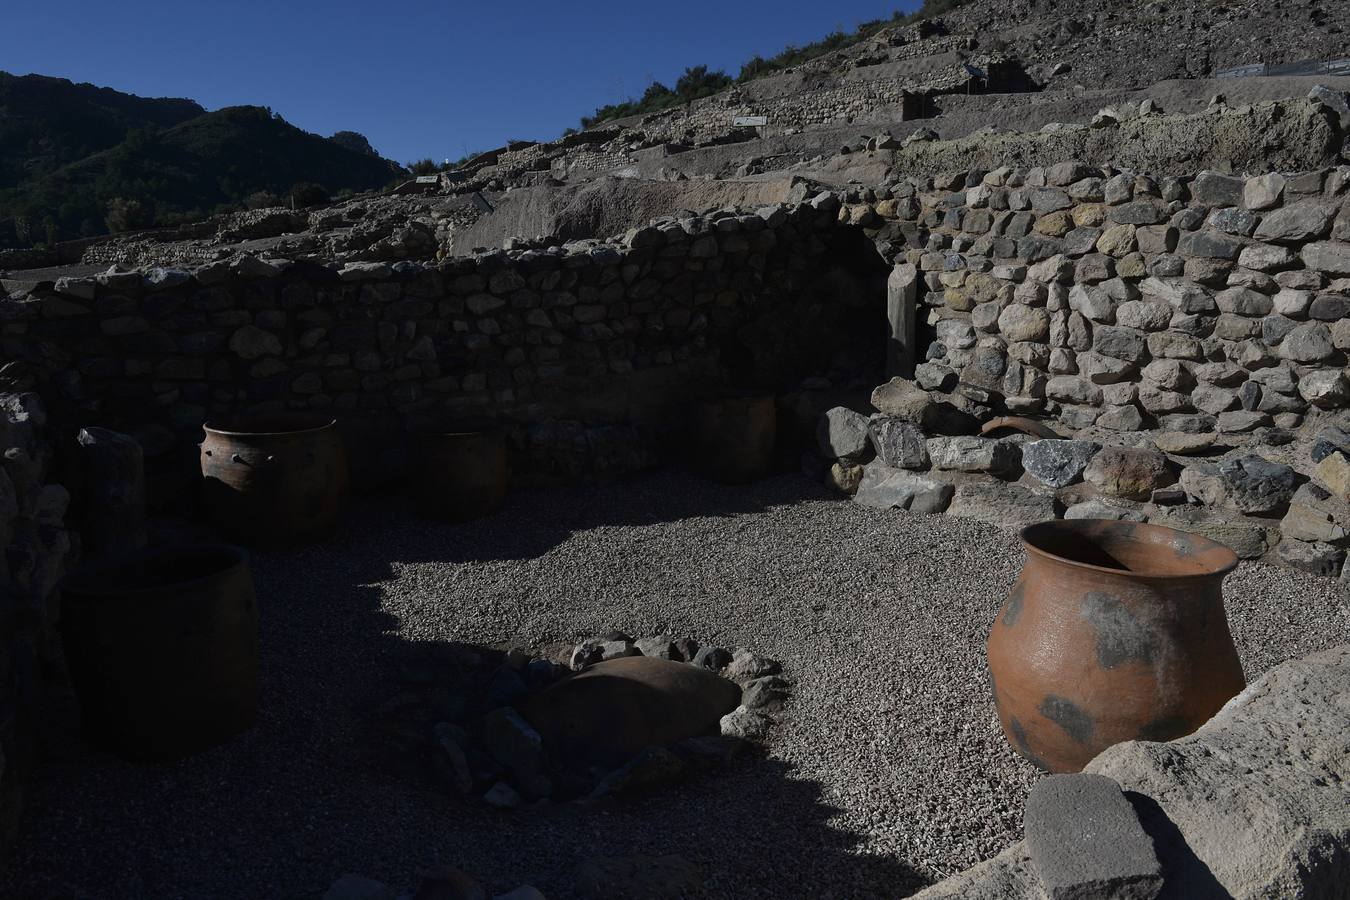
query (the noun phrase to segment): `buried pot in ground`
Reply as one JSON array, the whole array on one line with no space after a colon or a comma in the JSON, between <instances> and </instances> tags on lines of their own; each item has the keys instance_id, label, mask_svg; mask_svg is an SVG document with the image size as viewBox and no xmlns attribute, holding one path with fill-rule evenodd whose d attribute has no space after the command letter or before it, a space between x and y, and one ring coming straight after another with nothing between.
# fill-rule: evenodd
<instances>
[{"instance_id":1,"label":"buried pot in ground","mask_svg":"<svg viewBox=\"0 0 1350 900\"><path fill-rule=\"evenodd\" d=\"M657 787L695 772L721 770L739 762L767 732L790 690L778 663L750 651L698 646L693 640L658 637L635 641L613 632L575 647L569 659L583 668L579 673L525 650L468 652L458 656L456 665L406 667L405 676L421 688L392 697L377 714L377 738L386 768L392 760L404 766L426 752L439 781L453 794L505 810L550 801L598 798ZM589 665L583 660L598 649L613 658Z\"/></svg>"}]
</instances>

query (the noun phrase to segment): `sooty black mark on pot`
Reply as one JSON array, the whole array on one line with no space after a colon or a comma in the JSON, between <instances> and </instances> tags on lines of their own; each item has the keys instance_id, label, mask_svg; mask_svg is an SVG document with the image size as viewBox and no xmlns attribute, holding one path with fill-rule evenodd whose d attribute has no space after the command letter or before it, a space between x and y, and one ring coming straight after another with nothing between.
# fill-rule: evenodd
<instances>
[{"instance_id":1,"label":"sooty black mark on pot","mask_svg":"<svg viewBox=\"0 0 1350 900\"><path fill-rule=\"evenodd\" d=\"M1057 695L1047 694L1038 708L1041 714L1057 724L1075 741L1080 744L1087 744L1091 739L1093 731L1093 723L1091 717L1070 700Z\"/></svg>"},{"instance_id":2,"label":"sooty black mark on pot","mask_svg":"<svg viewBox=\"0 0 1350 900\"><path fill-rule=\"evenodd\" d=\"M1166 742L1186 735L1191 729L1188 720L1180 716L1168 716L1152 720L1140 728L1138 735L1139 740Z\"/></svg>"},{"instance_id":3,"label":"sooty black mark on pot","mask_svg":"<svg viewBox=\"0 0 1350 900\"><path fill-rule=\"evenodd\" d=\"M1093 626L1096 632L1096 652L1100 668L1109 669L1135 660L1150 665L1156 655L1153 635L1118 598L1100 591L1091 591L1084 595L1080 610L1081 617Z\"/></svg>"},{"instance_id":4,"label":"sooty black mark on pot","mask_svg":"<svg viewBox=\"0 0 1350 900\"><path fill-rule=\"evenodd\" d=\"M1031 764L1044 771L1049 771L1049 766L1030 749L1025 729L1017 718L1009 716L1009 724L1017 749Z\"/></svg>"},{"instance_id":5,"label":"sooty black mark on pot","mask_svg":"<svg viewBox=\"0 0 1350 900\"><path fill-rule=\"evenodd\" d=\"M1010 595L1005 605L1002 620L1003 625L1010 628L1015 625L1023 609L1025 588L1023 583L1019 581Z\"/></svg>"}]
</instances>

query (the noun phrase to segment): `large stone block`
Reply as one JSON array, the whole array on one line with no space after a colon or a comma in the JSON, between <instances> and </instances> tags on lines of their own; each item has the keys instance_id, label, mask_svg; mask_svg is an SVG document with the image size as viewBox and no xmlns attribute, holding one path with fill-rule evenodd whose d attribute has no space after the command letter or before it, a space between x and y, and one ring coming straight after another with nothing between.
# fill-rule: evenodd
<instances>
[{"instance_id":1,"label":"large stone block","mask_svg":"<svg viewBox=\"0 0 1350 900\"><path fill-rule=\"evenodd\" d=\"M1337 352L1333 342L1331 333L1327 326L1319 322L1311 322L1292 329L1286 334L1279 347L1280 355L1284 358L1295 362L1308 364L1325 362L1331 359Z\"/></svg>"},{"instance_id":2,"label":"large stone block","mask_svg":"<svg viewBox=\"0 0 1350 900\"><path fill-rule=\"evenodd\" d=\"M1278 243L1295 244L1326 237L1337 212L1337 206L1327 201L1315 200L1295 203L1265 214L1255 232L1255 238L1260 241Z\"/></svg>"},{"instance_id":3,"label":"large stone block","mask_svg":"<svg viewBox=\"0 0 1350 900\"><path fill-rule=\"evenodd\" d=\"M1282 198L1286 182L1284 176L1278 173L1270 173L1264 175L1248 178L1244 186L1243 197L1243 205L1250 210L1264 210L1272 208L1278 205Z\"/></svg>"},{"instance_id":4,"label":"large stone block","mask_svg":"<svg viewBox=\"0 0 1350 900\"><path fill-rule=\"evenodd\" d=\"M1044 892L1053 900L1096 900L1109 897L1118 900L1150 900L1158 895L1163 885L1163 871L1149 834L1143 828L1134 809L1115 781L1102 775L1069 774L1049 776L1037 782L1029 795L1025 810L1026 843Z\"/></svg>"},{"instance_id":5,"label":"large stone block","mask_svg":"<svg viewBox=\"0 0 1350 900\"><path fill-rule=\"evenodd\" d=\"M1048 398L1065 403L1080 405L1099 406L1103 401L1102 388L1092 382L1074 376L1062 375L1051 377L1046 384L1045 391Z\"/></svg>"},{"instance_id":6,"label":"large stone block","mask_svg":"<svg viewBox=\"0 0 1350 900\"><path fill-rule=\"evenodd\" d=\"M931 426L938 416L937 406L927 392L913 383L901 378L894 378L889 382L876 388L871 395L871 403L876 410L884 415L900 418L922 427Z\"/></svg>"},{"instance_id":7,"label":"large stone block","mask_svg":"<svg viewBox=\"0 0 1350 900\"><path fill-rule=\"evenodd\" d=\"M1027 473L1041 482L1055 488L1067 486L1080 480L1084 471L1094 455L1101 449L1101 445L1092 441L1046 439L1030 442L1022 448L1022 464Z\"/></svg>"},{"instance_id":8,"label":"large stone block","mask_svg":"<svg viewBox=\"0 0 1350 900\"><path fill-rule=\"evenodd\" d=\"M1213 506L1223 506L1245 514L1262 515L1283 514L1298 485L1298 474L1289 466L1268 461L1259 456L1249 455L1226 460L1220 464L1200 463L1189 466L1181 473L1180 484L1187 494L1201 502Z\"/></svg>"},{"instance_id":9,"label":"large stone block","mask_svg":"<svg viewBox=\"0 0 1350 900\"><path fill-rule=\"evenodd\" d=\"M937 514L946 510L954 493L954 486L948 482L885 466L878 462L873 462L864 468L864 473L854 498L859 504L878 509L902 509L925 514Z\"/></svg>"},{"instance_id":10,"label":"large stone block","mask_svg":"<svg viewBox=\"0 0 1350 900\"><path fill-rule=\"evenodd\" d=\"M956 489L956 494L947 511L948 515L961 518L968 518L1004 527L1020 527L1056 518L1058 509L1055 498L1052 494L1039 492L1022 485L993 481L979 481L960 484Z\"/></svg>"},{"instance_id":11,"label":"large stone block","mask_svg":"<svg viewBox=\"0 0 1350 900\"><path fill-rule=\"evenodd\" d=\"M1185 258L1205 258L1227 260L1236 260L1244 245L1240 239L1217 231L1204 230L1186 233L1178 240L1177 253Z\"/></svg>"},{"instance_id":12,"label":"large stone block","mask_svg":"<svg viewBox=\"0 0 1350 900\"><path fill-rule=\"evenodd\" d=\"M1345 549L1331 546L1320 542L1306 542L1292 538L1286 535L1276 549L1276 556L1281 564L1289 568L1326 578L1337 578L1341 576L1346 556Z\"/></svg>"},{"instance_id":13,"label":"large stone block","mask_svg":"<svg viewBox=\"0 0 1350 900\"><path fill-rule=\"evenodd\" d=\"M1128 328L1104 325L1093 329L1093 350L1100 355L1137 364L1148 356L1147 336L1142 332Z\"/></svg>"},{"instance_id":14,"label":"large stone block","mask_svg":"<svg viewBox=\"0 0 1350 900\"><path fill-rule=\"evenodd\" d=\"M1021 452L1017 445L1006 441L974 436L931 437L927 442L928 453L934 468L973 473L994 473L1007 474L1014 473L1020 465Z\"/></svg>"},{"instance_id":15,"label":"large stone block","mask_svg":"<svg viewBox=\"0 0 1350 900\"><path fill-rule=\"evenodd\" d=\"M1178 278L1151 277L1144 280L1140 285L1141 294L1146 298L1150 298L1165 302L1181 313L1190 314L1200 314L1215 311L1217 307L1212 294L1202 286L1188 279Z\"/></svg>"},{"instance_id":16,"label":"large stone block","mask_svg":"<svg viewBox=\"0 0 1350 900\"><path fill-rule=\"evenodd\" d=\"M1167 486L1176 482L1176 475L1166 457L1158 451L1138 448L1106 447L1095 455L1085 470L1083 478L1108 496L1134 500L1148 500L1155 489Z\"/></svg>"},{"instance_id":17,"label":"large stone block","mask_svg":"<svg viewBox=\"0 0 1350 900\"><path fill-rule=\"evenodd\" d=\"M1280 534L1274 521L1250 518L1200 507L1180 507L1165 510L1149 516L1150 522L1190 533L1195 533L1229 547L1242 559L1260 559L1280 542Z\"/></svg>"},{"instance_id":18,"label":"large stone block","mask_svg":"<svg viewBox=\"0 0 1350 900\"><path fill-rule=\"evenodd\" d=\"M1341 897L1350 883L1350 800L1344 786L1350 782L1350 703L1350 645L1278 665L1228 704L1193 735L1167 743L1129 742L1107 749L1083 770L1112 778L1126 791L1142 795L1141 821L1152 836L1167 879L1169 897L1229 896L1243 900L1276 897Z\"/></svg>"},{"instance_id":19,"label":"large stone block","mask_svg":"<svg viewBox=\"0 0 1350 900\"><path fill-rule=\"evenodd\" d=\"M1281 522L1280 529L1285 538L1311 543L1342 544L1350 535L1350 504L1332 494L1321 486L1311 482L1300 486L1291 499L1288 510Z\"/></svg>"},{"instance_id":20,"label":"large stone block","mask_svg":"<svg viewBox=\"0 0 1350 900\"><path fill-rule=\"evenodd\" d=\"M1322 458L1317 464L1315 471L1316 478L1336 496L1344 500L1350 500L1350 457L1345 450L1335 449Z\"/></svg>"},{"instance_id":21,"label":"large stone block","mask_svg":"<svg viewBox=\"0 0 1350 900\"><path fill-rule=\"evenodd\" d=\"M1049 316L1044 309L1015 304L1006 307L998 317L998 329L1009 342L1044 342L1049 335Z\"/></svg>"},{"instance_id":22,"label":"large stone block","mask_svg":"<svg viewBox=\"0 0 1350 900\"><path fill-rule=\"evenodd\" d=\"M1350 243L1337 241L1312 242L1303 247L1300 254L1305 265L1310 269L1319 270L1333 276L1341 276L1350 275Z\"/></svg>"},{"instance_id":23,"label":"large stone block","mask_svg":"<svg viewBox=\"0 0 1350 900\"><path fill-rule=\"evenodd\" d=\"M826 458L854 463L862 461L869 452L868 431L869 420L866 416L845 407L834 407L820 416L817 427L817 441L819 449Z\"/></svg>"},{"instance_id":24,"label":"large stone block","mask_svg":"<svg viewBox=\"0 0 1350 900\"><path fill-rule=\"evenodd\" d=\"M1192 182L1190 188L1192 201L1197 204L1208 206L1238 206L1242 203L1245 187L1244 179L1211 171L1206 171L1198 174Z\"/></svg>"},{"instance_id":25,"label":"large stone block","mask_svg":"<svg viewBox=\"0 0 1350 900\"><path fill-rule=\"evenodd\" d=\"M916 425L901 419L877 416L869 422L868 435L879 459L886 466L905 469L927 469L930 463L923 432Z\"/></svg>"}]
</instances>

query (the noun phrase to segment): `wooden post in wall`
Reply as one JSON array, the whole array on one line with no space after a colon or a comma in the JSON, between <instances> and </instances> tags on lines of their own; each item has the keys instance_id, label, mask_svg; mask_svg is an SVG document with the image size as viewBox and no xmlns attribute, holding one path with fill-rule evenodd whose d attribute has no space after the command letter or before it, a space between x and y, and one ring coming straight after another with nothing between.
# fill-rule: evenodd
<instances>
[{"instance_id":1,"label":"wooden post in wall","mask_svg":"<svg viewBox=\"0 0 1350 900\"><path fill-rule=\"evenodd\" d=\"M888 279L887 288L887 315L889 326L887 361L887 376L912 378L917 360L915 345L919 272L916 266L909 264L896 264Z\"/></svg>"}]
</instances>

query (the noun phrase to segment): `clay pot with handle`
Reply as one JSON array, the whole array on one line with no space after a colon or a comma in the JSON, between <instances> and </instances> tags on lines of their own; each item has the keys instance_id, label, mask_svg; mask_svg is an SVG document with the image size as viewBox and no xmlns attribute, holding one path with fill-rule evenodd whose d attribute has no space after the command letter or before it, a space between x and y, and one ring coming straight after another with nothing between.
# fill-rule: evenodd
<instances>
[{"instance_id":1,"label":"clay pot with handle","mask_svg":"<svg viewBox=\"0 0 1350 900\"><path fill-rule=\"evenodd\" d=\"M1004 734L1015 749L1038 767L1055 773L1076 772L1107 747L1128 740L1168 741L1192 733L1246 686L1224 611L1221 584L1238 560L1231 549L1199 536L1155 525L1101 520L1065 520L1031 525L1020 533L1028 556L1019 578L992 626L987 645L994 696Z\"/></svg>"},{"instance_id":2,"label":"clay pot with handle","mask_svg":"<svg viewBox=\"0 0 1350 900\"><path fill-rule=\"evenodd\" d=\"M297 546L328 538L338 527L348 496L348 474L345 450L334 419L328 416L299 414L265 416L239 416L214 420L204 425L205 439L200 448L204 498L211 520L234 541L257 547Z\"/></svg>"}]
</instances>

